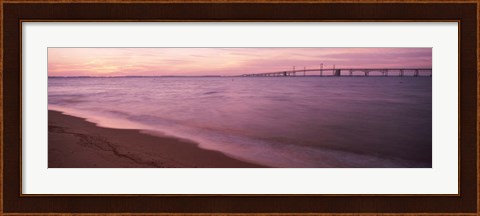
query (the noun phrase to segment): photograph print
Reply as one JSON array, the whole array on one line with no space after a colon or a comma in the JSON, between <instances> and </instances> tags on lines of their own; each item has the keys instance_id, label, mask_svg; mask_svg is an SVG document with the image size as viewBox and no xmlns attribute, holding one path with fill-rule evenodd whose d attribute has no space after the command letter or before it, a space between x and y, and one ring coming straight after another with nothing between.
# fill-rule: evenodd
<instances>
[{"instance_id":1,"label":"photograph print","mask_svg":"<svg viewBox=\"0 0 480 216\"><path fill-rule=\"evenodd\" d=\"M49 47L48 52L48 168L432 168L432 48L230 48L75 48Z\"/></svg>"}]
</instances>

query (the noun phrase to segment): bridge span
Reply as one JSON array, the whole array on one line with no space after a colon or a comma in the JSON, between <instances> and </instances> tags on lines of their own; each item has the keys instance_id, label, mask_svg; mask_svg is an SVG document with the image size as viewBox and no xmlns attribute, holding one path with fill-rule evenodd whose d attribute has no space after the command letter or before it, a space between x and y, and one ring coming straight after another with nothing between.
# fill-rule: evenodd
<instances>
[{"instance_id":1,"label":"bridge span","mask_svg":"<svg viewBox=\"0 0 480 216\"><path fill-rule=\"evenodd\" d=\"M301 76L305 76L346 77L361 76L359 77L378 76L393 76L397 77L410 76L414 77L425 76L432 76L432 68L353 68L325 69L321 68L313 69L308 69L305 68L302 70L279 71L275 72L259 73L243 74L240 76L247 77L276 77Z\"/></svg>"}]
</instances>

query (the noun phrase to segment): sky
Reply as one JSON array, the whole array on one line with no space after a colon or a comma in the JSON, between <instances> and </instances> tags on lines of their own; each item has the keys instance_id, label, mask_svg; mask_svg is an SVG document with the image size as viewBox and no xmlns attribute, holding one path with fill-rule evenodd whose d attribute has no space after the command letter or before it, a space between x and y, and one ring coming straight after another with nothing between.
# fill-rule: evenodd
<instances>
[{"instance_id":1,"label":"sky","mask_svg":"<svg viewBox=\"0 0 480 216\"><path fill-rule=\"evenodd\" d=\"M334 64L336 68L432 68L432 48L426 48L48 48L48 76L193 76L222 75L226 76L253 73L273 72L291 70L294 66L298 69L310 69L319 68L322 63L324 69L332 68Z\"/></svg>"}]
</instances>

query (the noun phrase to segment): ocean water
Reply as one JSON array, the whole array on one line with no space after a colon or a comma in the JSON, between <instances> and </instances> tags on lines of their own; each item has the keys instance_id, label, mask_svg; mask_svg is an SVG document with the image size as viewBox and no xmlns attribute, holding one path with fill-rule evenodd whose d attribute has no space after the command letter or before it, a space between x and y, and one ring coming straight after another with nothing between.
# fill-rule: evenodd
<instances>
[{"instance_id":1,"label":"ocean water","mask_svg":"<svg viewBox=\"0 0 480 216\"><path fill-rule=\"evenodd\" d=\"M194 141L202 148L220 151L231 157L272 167L336 167L432 167L432 77L128 77L106 78L52 78L48 78L48 95L49 109L58 110L87 119L104 127L139 129L152 134L173 136Z\"/></svg>"}]
</instances>

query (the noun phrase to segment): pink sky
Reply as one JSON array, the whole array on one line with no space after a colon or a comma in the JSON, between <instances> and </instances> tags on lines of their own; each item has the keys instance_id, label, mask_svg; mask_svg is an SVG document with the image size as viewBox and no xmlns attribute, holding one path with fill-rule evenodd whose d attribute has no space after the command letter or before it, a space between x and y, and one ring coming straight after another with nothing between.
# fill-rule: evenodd
<instances>
[{"instance_id":1,"label":"pink sky","mask_svg":"<svg viewBox=\"0 0 480 216\"><path fill-rule=\"evenodd\" d=\"M297 69L310 68L319 68L322 62L325 68L331 68L335 64L335 68L431 68L432 62L432 48L427 48L48 48L48 76L130 76L207 75L239 75L249 73L271 72L289 70L295 65Z\"/></svg>"}]
</instances>

